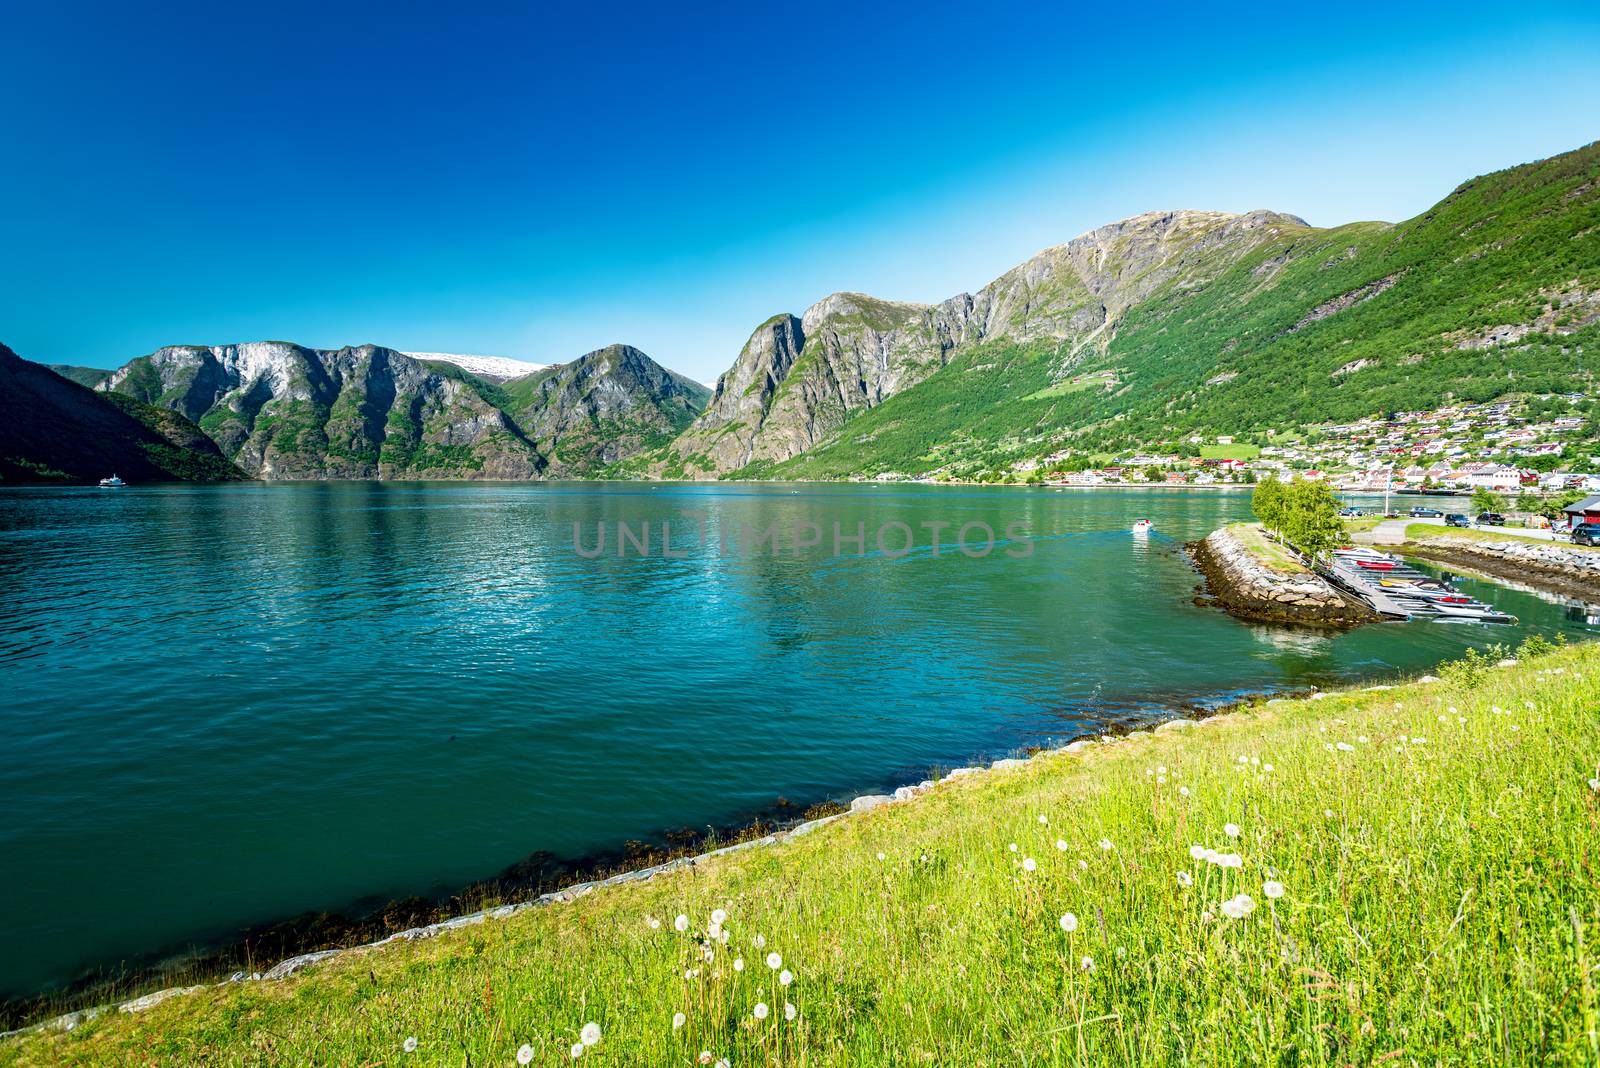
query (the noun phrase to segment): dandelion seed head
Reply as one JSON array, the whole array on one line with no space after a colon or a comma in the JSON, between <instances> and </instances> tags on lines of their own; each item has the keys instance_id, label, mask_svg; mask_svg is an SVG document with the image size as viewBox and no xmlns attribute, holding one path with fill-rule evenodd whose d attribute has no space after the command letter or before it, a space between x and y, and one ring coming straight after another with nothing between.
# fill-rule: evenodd
<instances>
[{"instance_id":1,"label":"dandelion seed head","mask_svg":"<svg viewBox=\"0 0 1600 1068\"><path fill-rule=\"evenodd\" d=\"M1078 930L1079 922L1075 914L1068 912L1062 915L1058 922L1063 931L1070 934Z\"/></svg>"},{"instance_id":2,"label":"dandelion seed head","mask_svg":"<svg viewBox=\"0 0 1600 1068\"><path fill-rule=\"evenodd\" d=\"M648 918L646 922L650 929L655 930L659 929L661 925L661 921L653 916Z\"/></svg>"},{"instance_id":3,"label":"dandelion seed head","mask_svg":"<svg viewBox=\"0 0 1600 1068\"><path fill-rule=\"evenodd\" d=\"M1047 825L1049 821L1047 815L1043 814L1039 814L1037 818L1039 823L1042 825Z\"/></svg>"},{"instance_id":4,"label":"dandelion seed head","mask_svg":"<svg viewBox=\"0 0 1600 1068\"><path fill-rule=\"evenodd\" d=\"M1037 863L1033 858L1028 857L1023 860L1022 865L1023 869L1028 872L1034 872L1037 868Z\"/></svg>"},{"instance_id":5,"label":"dandelion seed head","mask_svg":"<svg viewBox=\"0 0 1600 1068\"><path fill-rule=\"evenodd\" d=\"M1186 786L1180 786L1178 791L1181 796L1186 797L1190 796L1190 789Z\"/></svg>"},{"instance_id":6,"label":"dandelion seed head","mask_svg":"<svg viewBox=\"0 0 1600 1068\"><path fill-rule=\"evenodd\" d=\"M792 971L785 969L780 972L779 979L780 985L786 987L792 984L794 977Z\"/></svg>"},{"instance_id":7,"label":"dandelion seed head","mask_svg":"<svg viewBox=\"0 0 1600 1068\"><path fill-rule=\"evenodd\" d=\"M765 1002L759 1002L754 1006L753 1013L754 1017L758 1020L765 1020L768 1016L769 1012L769 1008Z\"/></svg>"},{"instance_id":8,"label":"dandelion seed head","mask_svg":"<svg viewBox=\"0 0 1600 1068\"><path fill-rule=\"evenodd\" d=\"M1086 860L1080 859L1078 862L1079 869L1087 872L1088 868L1088 864Z\"/></svg>"},{"instance_id":9,"label":"dandelion seed head","mask_svg":"<svg viewBox=\"0 0 1600 1068\"><path fill-rule=\"evenodd\" d=\"M674 926L677 931L682 932L686 932L689 927L689 918L684 914L679 914L674 921Z\"/></svg>"},{"instance_id":10,"label":"dandelion seed head","mask_svg":"<svg viewBox=\"0 0 1600 1068\"><path fill-rule=\"evenodd\" d=\"M1086 972L1093 972L1095 968L1095 963L1092 956L1086 955L1081 958L1080 965L1081 969Z\"/></svg>"},{"instance_id":11,"label":"dandelion seed head","mask_svg":"<svg viewBox=\"0 0 1600 1068\"><path fill-rule=\"evenodd\" d=\"M406 1038L402 1044L403 1051L410 1054L418 1048L418 1041L413 1035Z\"/></svg>"},{"instance_id":12,"label":"dandelion seed head","mask_svg":"<svg viewBox=\"0 0 1600 1068\"><path fill-rule=\"evenodd\" d=\"M721 908L716 908L711 914L711 922L719 926L725 923L728 918L727 912Z\"/></svg>"},{"instance_id":13,"label":"dandelion seed head","mask_svg":"<svg viewBox=\"0 0 1600 1068\"><path fill-rule=\"evenodd\" d=\"M1228 837L1237 839L1240 836L1241 830L1237 824L1233 823L1227 823L1224 827L1224 832Z\"/></svg>"},{"instance_id":14,"label":"dandelion seed head","mask_svg":"<svg viewBox=\"0 0 1600 1068\"><path fill-rule=\"evenodd\" d=\"M797 1007L792 1003L785 1002L785 1019L792 1022L796 1017L798 1013Z\"/></svg>"},{"instance_id":15,"label":"dandelion seed head","mask_svg":"<svg viewBox=\"0 0 1600 1068\"><path fill-rule=\"evenodd\" d=\"M1274 880L1268 880L1263 885L1263 892L1267 898L1274 900L1282 898L1285 892L1285 888L1281 882Z\"/></svg>"},{"instance_id":16,"label":"dandelion seed head","mask_svg":"<svg viewBox=\"0 0 1600 1068\"><path fill-rule=\"evenodd\" d=\"M580 1042L586 1047L595 1045L601 1038L601 1029L597 1023L590 1022L583 1025L580 1031Z\"/></svg>"},{"instance_id":17,"label":"dandelion seed head","mask_svg":"<svg viewBox=\"0 0 1600 1068\"><path fill-rule=\"evenodd\" d=\"M708 1065L712 1064L713 1056L709 1051L702 1051L697 1058L698 1062L703 1065Z\"/></svg>"},{"instance_id":18,"label":"dandelion seed head","mask_svg":"<svg viewBox=\"0 0 1600 1068\"><path fill-rule=\"evenodd\" d=\"M763 935L757 934L752 940L752 944L757 950L764 948L766 944L766 941Z\"/></svg>"},{"instance_id":19,"label":"dandelion seed head","mask_svg":"<svg viewBox=\"0 0 1600 1068\"><path fill-rule=\"evenodd\" d=\"M1184 887L1188 887L1192 885L1193 879L1189 872L1181 870L1176 873L1177 880L1180 885Z\"/></svg>"},{"instance_id":20,"label":"dandelion seed head","mask_svg":"<svg viewBox=\"0 0 1600 1068\"><path fill-rule=\"evenodd\" d=\"M743 958L736 958L733 963L733 969L737 972L743 972L745 965Z\"/></svg>"},{"instance_id":21,"label":"dandelion seed head","mask_svg":"<svg viewBox=\"0 0 1600 1068\"><path fill-rule=\"evenodd\" d=\"M1101 838L1098 843L1099 847L1102 851L1110 851L1113 849L1113 845L1109 839L1105 838Z\"/></svg>"},{"instance_id":22,"label":"dandelion seed head","mask_svg":"<svg viewBox=\"0 0 1600 1068\"><path fill-rule=\"evenodd\" d=\"M1349 752L1353 751L1354 747L1348 743L1342 741L1337 743L1336 747L1338 751L1345 752Z\"/></svg>"},{"instance_id":23,"label":"dandelion seed head","mask_svg":"<svg viewBox=\"0 0 1600 1068\"><path fill-rule=\"evenodd\" d=\"M682 1028L686 1023L687 1017L683 1012L678 1012L673 1015L672 1024L674 1030Z\"/></svg>"},{"instance_id":24,"label":"dandelion seed head","mask_svg":"<svg viewBox=\"0 0 1600 1068\"><path fill-rule=\"evenodd\" d=\"M782 966L782 959L780 954L774 951L768 954L765 961L770 970L779 970Z\"/></svg>"},{"instance_id":25,"label":"dandelion seed head","mask_svg":"<svg viewBox=\"0 0 1600 1068\"><path fill-rule=\"evenodd\" d=\"M583 1054L586 1047L580 1042L572 1045L570 1049L570 1055L572 1059L579 1059Z\"/></svg>"},{"instance_id":26,"label":"dandelion seed head","mask_svg":"<svg viewBox=\"0 0 1600 1068\"><path fill-rule=\"evenodd\" d=\"M520 1065L526 1066L531 1063L534 1055L533 1048L528 1044L524 1044L517 1050L516 1057L516 1062Z\"/></svg>"},{"instance_id":27,"label":"dandelion seed head","mask_svg":"<svg viewBox=\"0 0 1600 1068\"><path fill-rule=\"evenodd\" d=\"M886 859L885 852L879 851L876 855L877 860L882 861Z\"/></svg>"},{"instance_id":28,"label":"dandelion seed head","mask_svg":"<svg viewBox=\"0 0 1600 1068\"><path fill-rule=\"evenodd\" d=\"M1058 838L1055 843L1055 848L1059 851L1066 852L1069 847L1067 842L1063 839Z\"/></svg>"},{"instance_id":29,"label":"dandelion seed head","mask_svg":"<svg viewBox=\"0 0 1600 1068\"><path fill-rule=\"evenodd\" d=\"M1194 844L1189 847L1189 854L1191 858L1197 861L1204 859L1208 851L1205 847L1198 844Z\"/></svg>"}]
</instances>

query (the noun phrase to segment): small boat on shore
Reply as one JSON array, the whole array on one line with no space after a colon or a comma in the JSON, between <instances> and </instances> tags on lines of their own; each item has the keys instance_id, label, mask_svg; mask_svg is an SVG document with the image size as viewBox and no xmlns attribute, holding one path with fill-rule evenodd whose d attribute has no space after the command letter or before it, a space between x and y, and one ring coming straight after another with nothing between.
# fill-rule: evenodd
<instances>
[{"instance_id":1,"label":"small boat on shore","mask_svg":"<svg viewBox=\"0 0 1600 1068\"><path fill-rule=\"evenodd\" d=\"M1366 603L1379 613L1392 618L1513 624L1516 618L1461 593L1449 585L1419 571L1398 558L1371 548L1335 549L1330 567L1318 569L1336 587Z\"/></svg>"},{"instance_id":2,"label":"small boat on shore","mask_svg":"<svg viewBox=\"0 0 1600 1068\"><path fill-rule=\"evenodd\" d=\"M1135 521L1132 527L1132 533L1136 535L1149 534L1153 529L1153 524L1150 520L1142 518Z\"/></svg>"},{"instance_id":3,"label":"small boat on shore","mask_svg":"<svg viewBox=\"0 0 1600 1068\"><path fill-rule=\"evenodd\" d=\"M103 488L117 488L122 487L126 484L114 473L110 478L104 478L100 479L98 485Z\"/></svg>"}]
</instances>

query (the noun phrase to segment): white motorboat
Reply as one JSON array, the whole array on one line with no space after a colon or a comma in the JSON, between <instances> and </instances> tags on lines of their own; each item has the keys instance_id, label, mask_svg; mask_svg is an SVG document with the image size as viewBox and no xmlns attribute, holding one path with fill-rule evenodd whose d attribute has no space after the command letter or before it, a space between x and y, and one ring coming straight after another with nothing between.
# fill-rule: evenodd
<instances>
[{"instance_id":1,"label":"white motorboat","mask_svg":"<svg viewBox=\"0 0 1600 1068\"><path fill-rule=\"evenodd\" d=\"M1337 586L1365 602L1381 614L1393 618L1511 624L1517 622L1515 617L1497 610L1491 605L1478 601L1406 564L1401 558L1371 548L1335 549L1331 565L1319 572Z\"/></svg>"},{"instance_id":2,"label":"white motorboat","mask_svg":"<svg viewBox=\"0 0 1600 1068\"><path fill-rule=\"evenodd\" d=\"M98 485L103 488L117 488L122 487L126 484L114 473L110 478L104 478L100 479Z\"/></svg>"},{"instance_id":3,"label":"white motorboat","mask_svg":"<svg viewBox=\"0 0 1600 1068\"><path fill-rule=\"evenodd\" d=\"M1153 522L1147 519L1142 518L1135 521L1132 527L1132 533L1136 535L1147 534L1153 530Z\"/></svg>"}]
</instances>

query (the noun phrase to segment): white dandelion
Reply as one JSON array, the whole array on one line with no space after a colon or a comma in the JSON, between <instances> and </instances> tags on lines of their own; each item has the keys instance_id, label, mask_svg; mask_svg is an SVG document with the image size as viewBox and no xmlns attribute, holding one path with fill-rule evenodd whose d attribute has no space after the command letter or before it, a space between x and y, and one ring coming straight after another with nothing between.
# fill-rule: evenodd
<instances>
[{"instance_id":1,"label":"white dandelion","mask_svg":"<svg viewBox=\"0 0 1600 1068\"><path fill-rule=\"evenodd\" d=\"M1022 866L1025 871L1032 872L1036 870L1037 864L1033 858L1027 857L1022 861Z\"/></svg>"},{"instance_id":2,"label":"white dandelion","mask_svg":"<svg viewBox=\"0 0 1600 1068\"><path fill-rule=\"evenodd\" d=\"M1199 861L1205 859L1206 855L1209 851L1204 847L1195 843L1189 849L1189 854L1193 860Z\"/></svg>"},{"instance_id":3,"label":"white dandelion","mask_svg":"<svg viewBox=\"0 0 1600 1068\"><path fill-rule=\"evenodd\" d=\"M716 908L711 914L711 922L720 925L726 922L728 915L726 911L721 908Z\"/></svg>"},{"instance_id":4,"label":"white dandelion","mask_svg":"<svg viewBox=\"0 0 1600 1068\"><path fill-rule=\"evenodd\" d=\"M1192 886L1193 879L1189 872L1180 870L1176 874L1177 880L1180 886L1187 887Z\"/></svg>"},{"instance_id":5,"label":"white dandelion","mask_svg":"<svg viewBox=\"0 0 1600 1068\"><path fill-rule=\"evenodd\" d=\"M740 958L736 958L733 963L733 969L737 972L743 972L745 965L743 958Z\"/></svg>"},{"instance_id":6,"label":"white dandelion","mask_svg":"<svg viewBox=\"0 0 1600 1068\"><path fill-rule=\"evenodd\" d=\"M763 935L757 934L752 940L752 944L757 950L764 948L766 944L766 941Z\"/></svg>"},{"instance_id":7,"label":"white dandelion","mask_svg":"<svg viewBox=\"0 0 1600 1068\"><path fill-rule=\"evenodd\" d=\"M1080 859L1078 863L1080 870L1087 871L1088 867L1087 861Z\"/></svg>"},{"instance_id":8,"label":"white dandelion","mask_svg":"<svg viewBox=\"0 0 1600 1068\"><path fill-rule=\"evenodd\" d=\"M650 929L657 930L660 928L661 924L660 920L652 916L648 918L646 922Z\"/></svg>"},{"instance_id":9,"label":"white dandelion","mask_svg":"<svg viewBox=\"0 0 1600 1068\"><path fill-rule=\"evenodd\" d=\"M779 953L774 951L768 954L765 961L770 970L779 970L782 966L782 959Z\"/></svg>"},{"instance_id":10,"label":"white dandelion","mask_svg":"<svg viewBox=\"0 0 1600 1068\"><path fill-rule=\"evenodd\" d=\"M1225 834L1231 838L1239 838L1241 831L1239 825L1232 823L1226 823L1224 829Z\"/></svg>"},{"instance_id":11,"label":"white dandelion","mask_svg":"<svg viewBox=\"0 0 1600 1068\"><path fill-rule=\"evenodd\" d=\"M680 933L688 931L690 919L684 914L679 914L674 921L674 928Z\"/></svg>"},{"instance_id":12,"label":"white dandelion","mask_svg":"<svg viewBox=\"0 0 1600 1068\"><path fill-rule=\"evenodd\" d=\"M1067 842L1063 839L1058 838L1055 842L1055 848L1059 851L1066 852L1069 847Z\"/></svg>"},{"instance_id":13,"label":"white dandelion","mask_svg":"<svg viewBox=\"0 0 1600 1068\"><path fill-rule=\"evenodd\" d=\"M1014 842L1008 844L1008 851L1014 853L1018 852L1018 845Z\"/></svg>"},{"instance_id":14,"label":"white dandelion","mask_svg":"<svg viewBox=\"0 0 1600 1068\"><path fill-rule=\"evenodd\" d=\"M1336 744L1337 749L1342 752L1352 752L1355 747L1346 742L1341 741Z\"/></svg>"},{"instance_id":15,"label":"white dandelion","mask_svg":"<svg viewBox=\"0 0 1600 1068\"><path fill-rule=\"evenodd\" d=\"M531 1063L534 1055L533 1047L528 1044L524 1044L517 1050L516 1057L516 1062L520 1065L526 1066Z\"/></svg>"},{"instance_id":16,"label":"white dandelion","mask_svg":"<svg viewBox=\"0 0 1600 1068\"><path fill-rule=\"evenodd\" d=\"M418 1040L413 1036L406 1038L402 1045L404 1052L411 1053L417 1049L418 1045Z\"/></svg>"},{"instance_id":17,"label":"white dandelion","mask_svg":"<svg viewBox=\"0 0 1600 1068\"><path fill-rule=\"evenodd\" d=\"M712 1064L713 1056L710 1051L706 1051L702 1050L697 1059L699 1064L706 1065Z\"/></svg>"},{"instance_id":18,"label":"white dandelion","mask_svg":"<svg viewBox=\"0 0 1600 1068\"><path fill-rule=\"evenodd\" d=\"M1049 821L1047 815L1043 814L1039 814L1037 818L1039 823L1042 825L1047 825Z\"/></svg>"},{"instance_id":19,"label":"white dandelion","mask_svg":"<svg viewBox=\"0 0 1600 1068\"><path fill-rule=\"evenodd\" d=\"M1156 771L1158 775L1163 775L1167 774L1167 770L1166 766L1162 765L1157 767Z\"/></svg>"},{"instance_id":20,"label":"white dandelion","mask_svg":"<svg viewBox=\"0 0 1600 1068\"><path fill-rule=\"evenodd\" d=\"M581 1042L573 1044L570 1050L570 1055L572 1059L578 1059L583 1055L585 1048Z\"/></svg>"},{"instance_id":21,"label":"white dandelion","mask_svg":"<svg viewBox=\"0 0 1600 1068\"><path fill-rule=\"evenodd\" d=\"M1222 904L1221 908L1224 915L1232 919L1241 919L1249 915L1256 907L1254 900L1246 894L1240 894Z\"/></svg>"},{"instance_id":22,"label":"white dandelion","mask_svg":"<svg viewBox=\"0 0 1600 1068\"><path fill-rule=\"evenodd\" d=\"M769 1009L766 1003L762 1002L758 1002L753 1009L753 1014L756 1020L764 1020L768 1017Z\"/></svg>"},{"instance_id":23,"label":"white dandelion","mask_svg":"<svg viewBox=\"0 0 1600 1068\"><path fill-rule=\"evenodd\" d=\"M1098 843L1099 847L1102 851L1110 851L1113 849L1113 845L1110 840L1106 838L1101 838Z\"/></svg>"},{"instance_id":24,"label":"white dandelion","mask_svg":"<svg viewBox=\"0 0 1600 1068\"><path fill-rule=\"evenodd\" d=\"M1324 814L1325 818L1333 818L1334 814L1333 809L1325 809Z\"/></svg>"},{"instance_id":25,"label":"white dandelion","mask_svg":"<svg viewBox=\"0 0 1600 1068\"><path fill-rule=\"evenodd\" d=\"M1190 789L1186 786L1180 786L1178 791L1181 796L1186 797L1190 796Z\"/></svg>"},{"instance_id":26,"label":"white dandelion","mask_svg":"<svg viewBox=\"0 0 1600 1068\"><path fill-rule=\"evenodd\" d=\"M1285 888L1281 882L1274 880L1268 880L1263 885L1263 891L1266 897L1270 899L1275 900L1282 898L1285 892Z\"/></svg>"},{"instance_id":27,"label":"white dandelion","mask_svg":"<svg viewBox=\"0 0 1600 1068\"><path fill-rule=\"evenodd\" d=\"M798 1013L797 1007L792 1003L785 1002L785 1019L792 1022L796 1017Z\"/></svg>"},{"instance_id":28,"label":"white dandelion","mask_svg":"<svg viewBox=\"0 0 1600 1068\"><path fill-rule=\"evenodd\" d=\"M880 851L875 855L880 862L885 860L886 858L884 853Z\"/></svg>"},{"instance_id":29,"label":"white dandelion","mask_svg":"<svg viewBox=\"0 0 1600 1068\"><path fill-rule=\"evenodd\" d=\"M1072 912L1067 912L1062 915L1058 922L1063 931L1070 934L1074 932L1078 929L1079 923L1078 918Z\"/></svg>"},{"instance_id":30,"label":"white dandelion","mask_svg":"<svg viewBox=\"0 0 1600 1068\"><path fill-rule=\"evenodd\" d=\"M674 1030L681 1029L686 1023L687 1018L684 1013L680 1012L674 1014L672 1022L672 1026Z\"/></svg>"},{"instance_id":31,"label":"white dandelion","mask_svg":"<svg viewBox=\"0 0 1600 1068\"><path fill-rule=\"evenodd\" d=\"M786 987L792 984L794 977L792 971L785 969L780 972L779 979L780 985Z\"/></svg>"},{"instance_id":32,"label":"white dandelion","mask_svg":"<svg viewBox=\"0 0 1600 1068\"><path fill-rule=\"evenodd\" d=\"M601 1029L597 1023L590 1022L583 1025L579 1035L581 1044L587 1047L595 1045L601 1038Z\"/></svg>"},{"instance_id":33,"label":"white dandelion","mask_svg":"<svg viewBox=\"0 0 1600 1068\"><path fill-rule=\"evenodd\" d=\"M1600 778L1590 778L1588 781L1588 785L1592 791L1600 792Z\"/></svg>"},{"instance_id":34,"label":"white dandelion","mask_svg":"<svg viewBox=\"0 0 1600 1068\"><path fill-rule=\"evenodd\" d=\"M713 1068L731 1068L730 1062L725 1058L717 1061Z\"/></svg>"},{"instance_id":35,"label":"white dandelion","mask_svg":"<svg viewBox=\"0 0 1600 1068\"><path fill-rule=\"evenodd\" d=\"M1095 968L1095 963L1092 956L1085 955L1081 958L1080 965L1081 969L1086 972L1093 972Z\"/></svg>"}]
</instances>

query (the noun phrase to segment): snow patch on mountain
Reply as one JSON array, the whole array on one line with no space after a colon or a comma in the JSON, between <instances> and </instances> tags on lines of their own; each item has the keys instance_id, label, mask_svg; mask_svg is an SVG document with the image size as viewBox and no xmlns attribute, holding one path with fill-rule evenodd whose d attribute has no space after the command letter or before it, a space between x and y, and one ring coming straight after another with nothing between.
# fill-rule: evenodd
<instances>
[{"instance_id":1,"label":"snow patch on mountain","mask_svg":"<svg viewBox=\"0 0 1600 1068\"><path fill-rule=\"evenodd\" d=\"M551 365L534 363L507 357L457 354L430 352L406 352L403 354L418 360L444 362L458 366L476 375L505 380L519 377L542 370Z\"/></svg>"}]
</instances>

